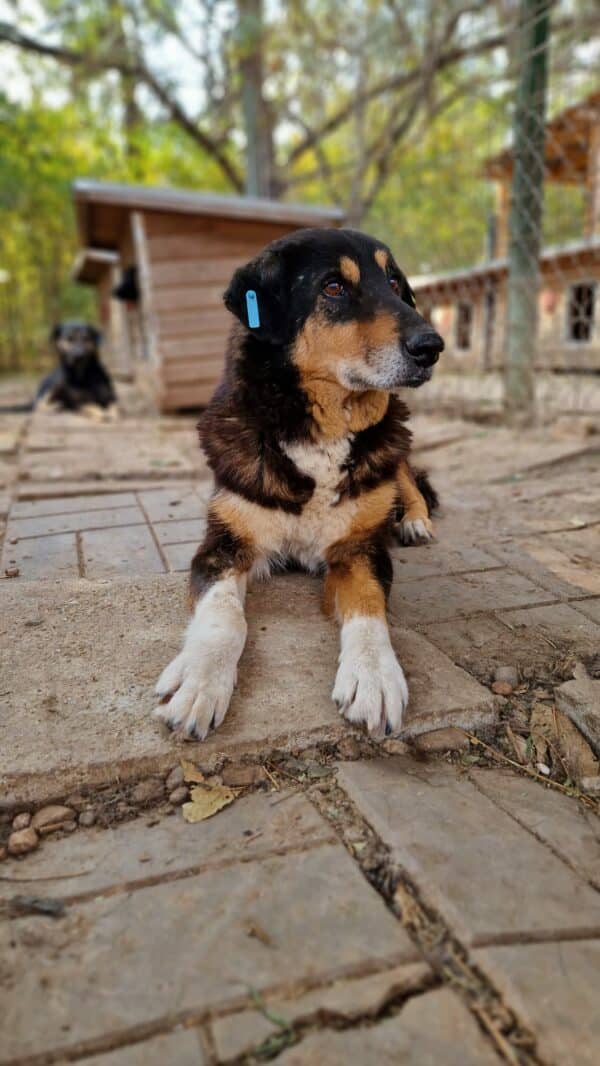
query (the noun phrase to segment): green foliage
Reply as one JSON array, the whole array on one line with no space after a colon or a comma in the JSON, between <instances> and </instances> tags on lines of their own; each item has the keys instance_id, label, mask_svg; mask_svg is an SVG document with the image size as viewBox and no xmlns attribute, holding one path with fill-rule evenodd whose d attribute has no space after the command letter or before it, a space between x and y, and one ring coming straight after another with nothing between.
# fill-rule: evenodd
<instances>
[{"instance_id":1,"label":"green foliage","mask_svg":"<svg viewBox=\"0 0 600 1066\"><path fill-rule=\"evenodd\" d=\"M73 179L84 176L107 180L224 189L224 178L211 160L207 160L178 128L166 123L141 123L125 142L119 127L84 102L52 107L34 98L28 105L17 105L0 95L0 124L3 150L0 159L0 271L5 279L0 285L0 370L39 369L50 359L47 340L52 323L63 317L85 317L93 320L97 312L92 291L69 280L79 246L70 190Z\"/></svg>"}]
</instances>

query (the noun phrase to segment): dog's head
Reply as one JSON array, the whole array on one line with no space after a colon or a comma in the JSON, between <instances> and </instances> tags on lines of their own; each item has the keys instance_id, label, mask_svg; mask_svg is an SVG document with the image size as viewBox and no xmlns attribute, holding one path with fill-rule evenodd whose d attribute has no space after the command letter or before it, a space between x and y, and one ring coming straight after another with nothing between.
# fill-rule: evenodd
<instances>
[{"instance_id":1,"label":"dog's head","mask_svg":"<svg viewBox=\"0 0 600 1066\"><path fill-rule=\"evenodd\" d=\"M97 357L102 338L101 332L95 327L85 322L72 320L59 323L52 330L51 337L61 362L68 367L73 367L82 365Z\"/></svg>"},{"instance_id":2,"label":"dog's head","mask_svg":"<svg viewBox=\"0 0 600 1066\"><path fill-rule=\"evenodd\" d=\"M442 339L416 311L413 292L386 245L356 230L306 229L271 243L259 256L236 272L224 296L226 306L257 337L270 345L284 346L289 358L297 365L303 380L330 380L352 391L385 390L419 386L431 377L432 369L445 345ZM258 317L249 314L247 292L254 293Z\"/></svg>"}]
</instances>

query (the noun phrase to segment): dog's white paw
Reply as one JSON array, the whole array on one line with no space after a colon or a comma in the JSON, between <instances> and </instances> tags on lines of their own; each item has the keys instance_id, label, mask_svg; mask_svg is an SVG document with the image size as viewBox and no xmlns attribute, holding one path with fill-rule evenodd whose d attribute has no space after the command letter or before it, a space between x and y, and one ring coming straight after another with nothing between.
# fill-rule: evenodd
<instances>
[{"instance_id":1,"label":"dog's white paw","mask_svg":"<svg viewBox=\"0 0 600 1066\"><path fill-rule=\"evenodd\" d=\"M403 518L398 524L396 528L397 537L400 543L406 546L424 544L429 543L435 539L431 520L422 518L412 519Z\"/></svg>"},{"instance_id":2,"label":"dog's white paw","mask_svg":"<svg viewBox=\"0 0 600 1066\"><path fill-rule=\"evenodd\" d=\"M156 686L156 692L162 701L153 714L172 729L186 737L204 740L211 729L219 726L225 717L237 679L237 665L245 643L247 627L243 611L243 590L233 577L217 582L199 602L187 631L182 652L171 661L163 671Z\"/></svg>"},{"instance_id":3,"label":"dog's white paw","mask_svg":"<svg viewBox=\"0 0 600 1066\"><path fill-rule=\"evenodd\" d=\"M369 733L375 737L398 733L402 725L403 713L408 703L408 688L404 674L391 645L387 625L381 619L365 618L354 618L344 624L342 630L342 645L337 673L332 697L342 715L353 723L364 723Z\"/></svg>"},{"instance_id":4,"label":"dog's white paw","mask_svg":"<svg viewBox=\"0 0 600 1066\"><path fill-rule=\"evenodd\" d=\"M163 701L153 713L170 728L190 738L204 740L212 727L216 729L222 722L227 712L236 681L236 664L215 661L212 656L191 647L186 647L164 670L156 686L156 693Z\"/></svg>"}]
</instances>

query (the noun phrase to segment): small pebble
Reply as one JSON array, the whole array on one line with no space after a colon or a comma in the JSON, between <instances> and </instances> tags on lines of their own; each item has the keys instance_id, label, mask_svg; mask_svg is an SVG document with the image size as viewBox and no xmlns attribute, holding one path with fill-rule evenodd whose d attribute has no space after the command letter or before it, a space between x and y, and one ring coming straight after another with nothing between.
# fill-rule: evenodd
<instances>
[{"instance_id":1,"label":"small pebble","mask_svg":"<svg viewBox=\"0 0 600 1066\"><path fill-rule=\"evenodd\" d=\"M71 820L63 823L61 827L65 832L72 832L76 830L77 826L77 822L75 820Z\"/></svg>"},{"instance_id":2,"label":"small pebble","mask_svg":"<svg viewBox=\"0 0 600 1066\"><path fill-rule=\"evenodd\" d=\"M13 830L18 831L27 828L31 822L31 814L28 812L23 812L16 815L12 822L12 826Z\"/></svg>"},{"instance_id":3,"label":"small pebble","mask_svg":"<svg viewBox=\"0 0 600 1066\"><path fill-rule=\"evenodd\" d=\"M594 776L585 776L581 778L580 785L581 789L585 792L592 794L600 795L600 775Z\"/></svg>"},{"instance_id":4,"label":"small pebble","mask_svg":"<svg viewBox=\"0 0 600 1066\"><path fill-rule=\"evenodd\" d=\"M96 820L96 811L92 808L88 808L79 813L79 825L85 828L93 826Z\"/></svg>"},{"instance_id":5,"label":"small pebble","mask_svg":"<svg viewBox=\"0 0 600 1066\"><path fill-rule=\"evenodd\" d=\"M513 666L509 666L503 665L497 667L494 672L494 682L506 682L514 688L519 684L518 670Z\"/></svg>"},{"instance_id":6,"label":"small pebble","mask_svg":"<svg viewBox=\"0 0 600 1066\"><path fill-rule=\"evenodd\" d=\"M38 834L32 826L26 828L12 833L8 841L8 850L10 854L16 856L26 854L36 849L39 842Z\"/></svg>"},{"instance_id":7,"label":"small pebble","mask_svg":"<svg viewBox=\"0 0 600 1066\"><path fill-rule=\"evenodd\" d=\"M5 569L4 573L7 578L14 578L18 577L20 573L20 569L15 566L10 566Z\"/></svg>"},{"instance_id":8,"label":"small pebble","mask_svg":"<svg viewBox=\"0 0 600 1066\"><path fill-rule=\"evenodd\" d=\"M382 741L381 746L388 754L397 755L405 755L410 751L409 746L403 741L393 738L389 738Z\"/></svg>"},{"instance_id":9,"label":"small pebble","mask_svg":"<svg viewBox=\"0 0 600 1066\"><path fill-rule=\"evenodd\" d=\"M245 787L251 785L260 780L263 780L266 776L262 767L258 765L250 765L246 766L229 766L224 768L221 772L222 781L224 785L232 787Z\"/></svg>"},{"instance_id":10,"label":"small pebble","mask_svg":"<svg viewBox=\"0 0 600 1066\"><path fill-rule=\"evenodd\" d=\"M137 804L142 805L163 798L164 794L164 784L162 780L158 778L149 778L139 782L132 791L132 801Z\"/></svg>"},{"instance_id":11,"label":"small pebble","mask_svg":"<svg viewBox=\"0 0 600 1066\"><path fill-rule=\"evenodd\" d=\"M188 789L186 786L182 785L170 792L169 797L169 802L174 806L179 806L188 800Z\"/></svg>"},{"instance_id":12,"label":"small pebble","mask_svg":"<svg viewBox=\"0 0 600 1066\"><path fill-rule=\"evenodd\" d=\"M540 762L536 763L536 768L540 774L545 776L549 776L551 772L550 767L546 764Z\"/></svg>"},{"instance_id":13,"label":"small pebble","mask_svg":"<svg viewBox=\"0 0 600 1066\"><path fill-rule=\"evenodd\" d=\"M2 861L6 859L8 852L7 853L7 848L4 846L0 846L0 861Z\"/></svg>"},{"instance_id":14,"label":"small pebble","mask_svg":"<svg viewBox=\"0 0 600 1066\"><path fill-rule=\"evenodd\" d=\"M17 544L19 542L19 538L17 537L12 537L10 538L9 539L9 543L15 545L13 544Z\"/></svg>"},{"instance_id":15,"label":"small pebble","mask_svg":"<svg viewBox=\"0 0 600 1066\"><path fill-rule=\"evenodd\" d=\"M454 727L449 727L422 734L416 737L414 743L417 750L423 752L436 753L447 751L460 751L469 749L469 739L461 729Z\"/></svg>"},{"instance_id":16,"label":"small pebble","mask_svg":"<svg viewBox=\"0 0 600 1066\"><path fill-rule=\"evenodd\" d=\"M50 805L41 809L34 814L31 823L34 829L45 835L56 830L63 827L64 823L74 820L74 812L70 807L59 805Z\"/></svg>"},{"instance_id":17,"label":"small pebble","mask_svg":"<svg viewBox=\"0 0 600 1066\"><path fill-rule=\"evenodd\" d=\"M340 756L347 759L357 759L360 755L360 746L357 740L352 737L344 737L337 743L337 749Z\"/></svg>"},{"instance_id":18,"label":"small pebble","mask_svg":"<svg viewBox=\"0 0 600 1066\"><path fill-rule=\"evenodd\" d=\"M507 682L503 681L494 681L491 686L491 691L495 694L503 696L508 696L512 694L513 690L513 686Z\"/></svg>"},{"instance_id":19,"label":"small pebble","mask_svg":"<svg viewBox=\"0 0 600 1066\"><path fill-rule=\"evenodd\" d=\"M184 781L184 772L181 766L178 765L171 770L165 780L165 785L166 789L169 793L183 785Z\"/></svg>"},{"instance_id":20,"label":"small pebble","mask_svg":"<svg viewBox=\"0 0 600 1066\"><path fill-rule=\"evenodd\" d=\"M76 811L82 811L86 806L87 801L85 799L82 795L78 793L70 794L65 801L66 806L73 808Z\"/></svg>"}]
</instances>

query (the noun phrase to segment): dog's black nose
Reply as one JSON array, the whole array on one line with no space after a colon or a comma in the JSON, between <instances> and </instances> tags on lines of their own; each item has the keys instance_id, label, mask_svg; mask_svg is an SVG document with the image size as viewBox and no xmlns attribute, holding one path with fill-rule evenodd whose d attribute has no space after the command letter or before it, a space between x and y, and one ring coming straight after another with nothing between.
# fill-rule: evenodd
<instances>
[{"instance_id":1,"label":"dog's black nose","mask_svg":"<svg viewBox=\"0 0 600 1066\"><path fill-rule=\"evenodd\" d=\"M432 330L426 330L416 333L405 341L405 347L414 361L421 367L429 367L434 365L438 361L440 353L444 348L444 342L440 335Z\"/></svg>"}]
</instances>

